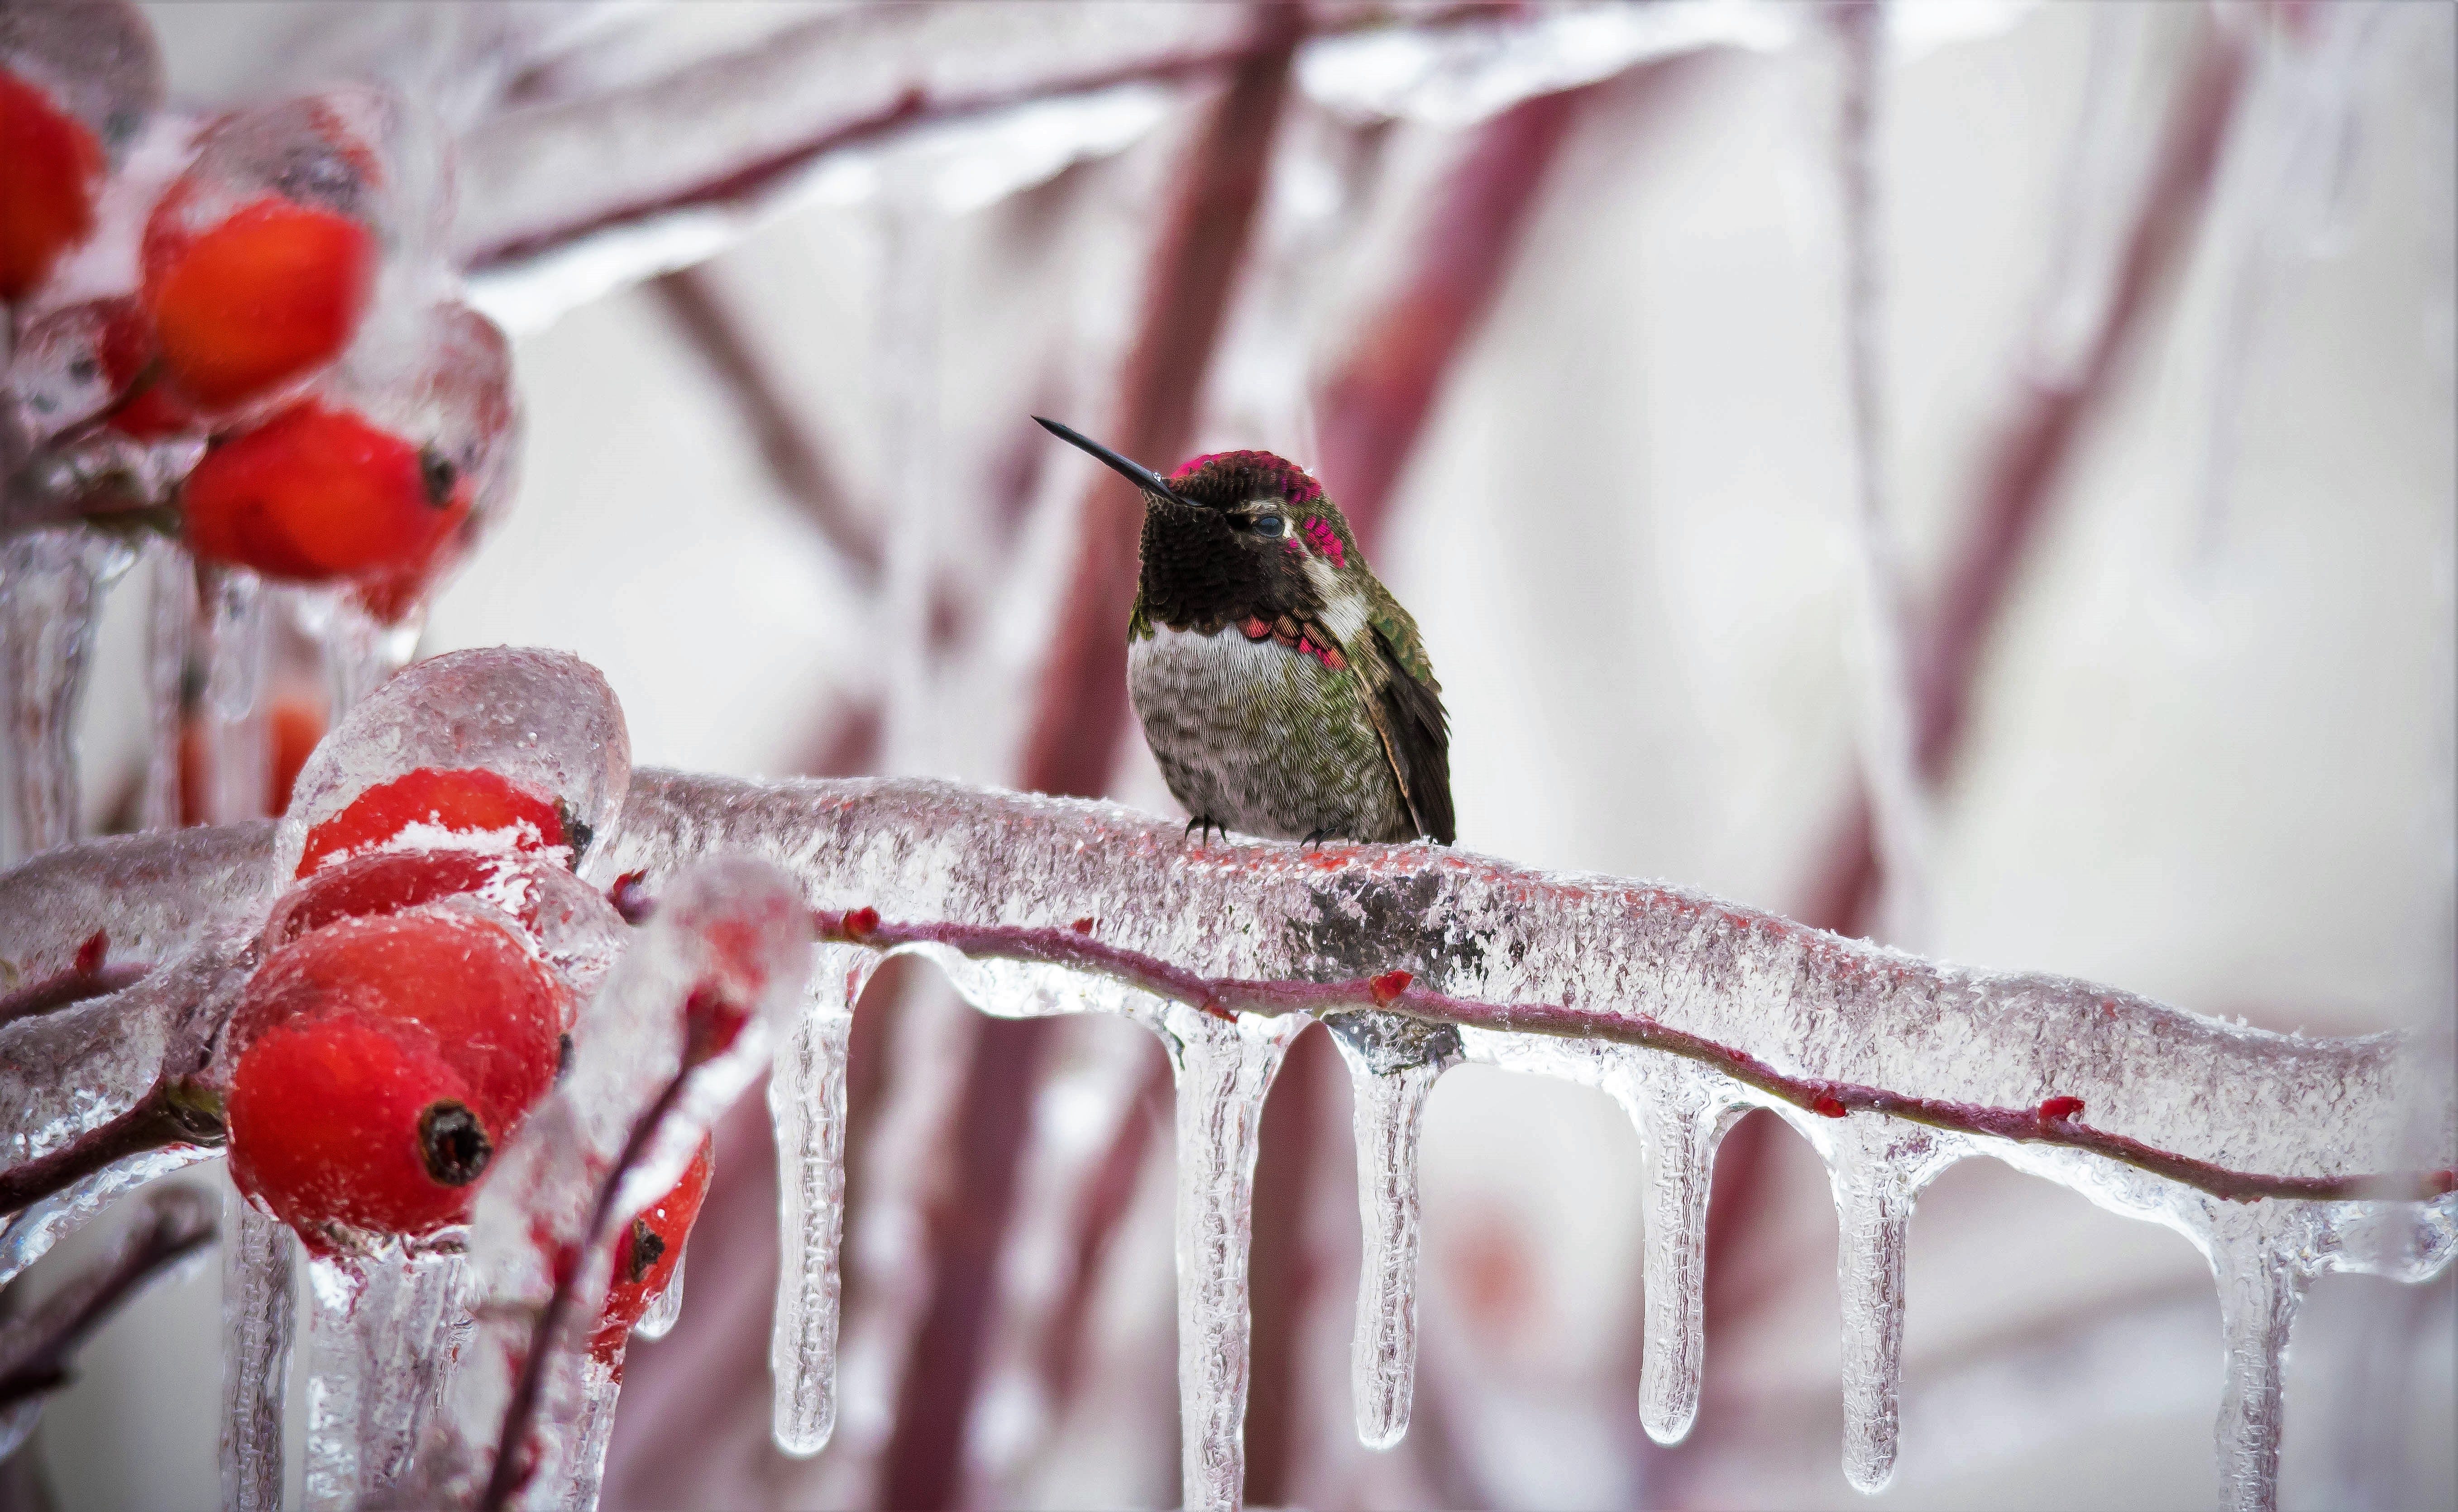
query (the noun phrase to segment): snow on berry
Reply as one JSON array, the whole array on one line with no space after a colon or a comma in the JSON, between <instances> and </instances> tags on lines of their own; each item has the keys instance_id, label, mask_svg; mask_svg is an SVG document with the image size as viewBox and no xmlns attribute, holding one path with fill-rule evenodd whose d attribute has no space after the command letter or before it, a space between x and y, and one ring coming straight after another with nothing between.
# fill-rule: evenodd
<instances>
[{"instance_id":1,"label":"snow on berry","mask_svg":"<svg viewBox=\"0 0 2458 1512\"><path fill-rule=\"evenodd\" d=\"M309 829L297 875L304 877L334 859L392 847L505 852L570 852L565 812L552 797L527 784L482 768L444 769L423 768L365 789L341 812Z\"/></svg>"}]
</instances>

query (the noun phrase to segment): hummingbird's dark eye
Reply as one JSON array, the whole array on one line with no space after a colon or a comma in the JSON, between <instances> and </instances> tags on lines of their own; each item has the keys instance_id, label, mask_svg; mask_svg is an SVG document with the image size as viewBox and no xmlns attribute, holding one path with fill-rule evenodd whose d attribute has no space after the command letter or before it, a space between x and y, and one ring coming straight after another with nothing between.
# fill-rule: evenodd
<instances>
[{"instance_id":1,"label":"hummingbird's dark eye","mask_svg":"<svg viewBox=\"0 0 2458 1512\"><path fill-rule=\"evenodd\" d=\"M1284 532L1284 522L1281 516L1275 514L1263 514L1255 521L1255 528L1260 534L1269 537L1281 537Z\"/></svg>"}]
</instances>

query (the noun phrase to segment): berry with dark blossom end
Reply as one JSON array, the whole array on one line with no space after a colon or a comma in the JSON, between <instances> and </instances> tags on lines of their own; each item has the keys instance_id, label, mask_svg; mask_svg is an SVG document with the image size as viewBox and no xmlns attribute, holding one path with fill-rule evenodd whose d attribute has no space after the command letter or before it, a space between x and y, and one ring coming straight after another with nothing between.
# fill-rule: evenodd
<instances>
[{"instance_id":1,"label":"berry with dark blossom end","mask_svg":"<svg viewBox=\"0 0 2458 1512\"><path fill-rule=\"evenodd\" d=\"M188 226L189 188L183 186L165 196L149 219L143 238L143 299L155 321L167 376L185 396L206 410L225 410L331 362L349 344L373 292L378 256L377 241L365 226L332 210L311 207L270 195L249 201L208 227Z\"/></svg>"},{"instance_id":2,"label":"berry with dark blossom end","mask_svg":"<svg viewBox=\"0 0 2458 1512\"><path fill-rule=\"evenodd\" d=\"M333 859L370 852L401 841L502 852L540 852L568 845L564 815L554 797L530 785L482 768L422 768L365 790L338 814L310 828L296 875L303 878Z\"/></svg>"},{"instance_id":3,"label":"berry with dark blossom end","mask_svg":"<svg viewBox=\"0 0 2458 1512\"><path fill-rule=\"evenodd\" d=\"M421 1234L466 1217L473 1187L491 1158L500 1137L477 1109L469 1083L442 1054L431 1034L360 1014L339 1012L275 1026L253 1040L238 1062L227 1101L231 1170L238 1187L311 1240L328 1224L398 1234Z\"/></svg>"},{"instance_id":4,"label":"berry with dark blossom end","mask_svg":"<svg viewBox=\"0 0 2458 1512\"><path fill-rule=\"evenodd\" d=\"M343 919L276 947L248 984L227 1029L229 1049L244 1059L258 1039L281 1027L337 1016L379 1025L429 1046L459 1079L462 1098L496 1134L509 1134L552 1083L570 1013L569 994L552 971L505 925L462 912L427 907L380 917Z\"/></svg>"},{"instance_id":5,"label":"berry with dark blossom end","mask_svg":"<svg viewBox=\"0 0 2458 1512\"><path fill-rule=\"evenodd\" d=\"M630 1332L652 1302L671 1282L689 1232L703 1203L713 1170L713 1142L704 1140L690 1165L667 1194L626 1224L614 1247L613 1278L590 1346L601 1363L616 1364Z\"/></svg>"},{"instance_id":6,"label":"berry with dark blossom end","mask_svg":"<svg viewBox=\"0 0 2458 1512\"><path fill-rule=\"evenodd\" d=\"M92 131L38 87L6 69L0 69L0 301L16 301L45 281L62 254L85 238L93 226L94 206L105 166L102 149Z\"/></svg>"},{"instance_id":7,"label":"berry with dark blossom end","mask_svg":"<svg viewBox=\"0 0 2458 1512\"><path fill-rule=\"evenodd\" d=\"M216 445L198 461L181 487L180 502L186 544L200 558L248 568L276 579L315 583L360 579L376 583L396 611L415 598L415 590L469 513L470 492L448 462L349 410L305 399Z\"/></svg>"}]
</instances>

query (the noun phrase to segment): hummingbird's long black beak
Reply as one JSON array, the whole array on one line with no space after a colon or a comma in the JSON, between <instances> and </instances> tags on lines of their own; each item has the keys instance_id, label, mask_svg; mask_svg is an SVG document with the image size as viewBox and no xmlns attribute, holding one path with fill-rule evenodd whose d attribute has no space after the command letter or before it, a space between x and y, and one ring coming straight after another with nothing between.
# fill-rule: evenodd
<instances>
[{"instance_id":1,"label":"hummingbird's long black beak","mask_svg":"<svg viewBox=\"0 0 2458 1512\"><path fill-rule=\"evenodd\" d=\"M1062 424L1034 415L1035 422L1055 436L1088 453L1144 490L1184 506L1189 502L1179 496L1166 479L1152 469L1131 460Z\"/></svg>"}]
</instances>

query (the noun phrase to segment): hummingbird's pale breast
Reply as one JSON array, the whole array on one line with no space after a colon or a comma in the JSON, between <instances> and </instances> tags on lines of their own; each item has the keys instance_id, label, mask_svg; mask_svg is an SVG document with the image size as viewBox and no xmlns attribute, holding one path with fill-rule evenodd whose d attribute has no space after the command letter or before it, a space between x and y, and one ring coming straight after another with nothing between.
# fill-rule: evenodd
<instances>
[{"instance_id":1,"label":"hummingbird's pale breast","mask_svg":"<svg viewBox=\"0 0 2458 1512\"><path fill-rule=\"evenodd\" d=\"M1264 635L1252 639L1234 624L1210 634L1161 627L1129 644L1129 693L1147 738L1172 792L1192 815L1247 834L1286 839L1320 836L1399 840L1418 833L1379 736L1364 708L1363 685L1354 672Z\"/></svg>"}]
</instances>

